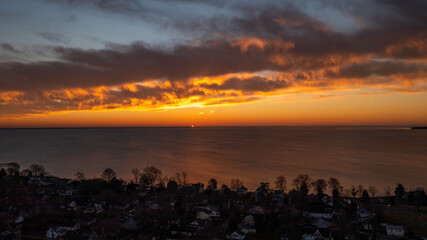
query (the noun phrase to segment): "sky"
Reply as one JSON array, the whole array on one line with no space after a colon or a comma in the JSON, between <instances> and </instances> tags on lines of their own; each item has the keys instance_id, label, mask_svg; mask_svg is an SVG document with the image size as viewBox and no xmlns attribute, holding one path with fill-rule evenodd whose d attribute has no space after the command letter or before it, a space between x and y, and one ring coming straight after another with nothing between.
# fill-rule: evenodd
<instances>
[{"instance_id":1,"label":"sky","mask_svg":"<svg viewBox=\"0 0 427 240\"><path fill-rule=\"evenodd\" d=\"M152 0L141 1L119 0L21 0L2 0L0 4L0 127L87 127L130 126L319 125L427 125L427 1L373 0L348 1L328 0L309 1L201 0Z\"/></svg>"}]
</instances>

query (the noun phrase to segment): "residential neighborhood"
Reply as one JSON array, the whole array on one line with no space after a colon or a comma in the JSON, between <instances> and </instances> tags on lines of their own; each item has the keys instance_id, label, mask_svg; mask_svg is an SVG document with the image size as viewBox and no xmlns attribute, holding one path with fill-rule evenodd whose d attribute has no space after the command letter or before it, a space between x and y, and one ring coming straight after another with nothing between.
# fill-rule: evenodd
<instances>
[{"instance_id":1,"label":"residential neighborhood","mask_svg":"<svg viewBox=\"0 0 427 240\"><path fill-rule=\"evenodd\" d=\"M3 174L0 181L1 190L0 219L0 239L132 239L298 239L308 240L329 239L423 239L420 232L410 226L400 225L386 218L384 212L402 205L418 204L412 207L414 212L426 215L427 200L423 190L406 191L400 196L379 197L364 199L368 196L354 197L347 197L340 193L334 192L334 197L326 194L327 188L322 186L316 190L315 185L309 192L304 181L300 181L300 185L288 192L283 189L271 188L269 183L264 182L254 191L249 191L241 182L234 180L228 188L227 184L217 188L215 179L211 179L206 186L201 182L192 184L175 178L163 183L159 178L148 185L140 181L127 183L116 178L68 179L51 176L29 176ZM415 192L418 197L414 199Z\"/></svg>"}]
</instances>

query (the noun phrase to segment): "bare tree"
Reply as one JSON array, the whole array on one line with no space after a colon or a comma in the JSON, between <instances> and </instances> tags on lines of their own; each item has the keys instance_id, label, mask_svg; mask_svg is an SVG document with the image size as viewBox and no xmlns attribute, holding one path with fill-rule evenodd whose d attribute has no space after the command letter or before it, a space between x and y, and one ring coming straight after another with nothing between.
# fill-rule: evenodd
<instances>
[{"instance_id":1,"label":"bare tree","mask_svg":"<svg viewBox=\"0 0 427 240\"><path fill-rule=\"evenodd\" d=\"M162 171L153 166L151 166L149 167L144 168L143 173L140 174L140 183L145 186L153 186L160 182L160 181L162 177Z\"/></svg>"},{"instance_id":2,"label":"bare tree","mask_svg":"<svg viewBox=\"0 0 427 240\"><path fill-rule=\"evenodd\" d=\"M181 174L178 172L177 172L174 179L178 184L178 186L182 186Z\"/></svg>"},{"instance_id":3,"label":"bare tree","mask_svg":"<svg viewBox=\"0 0 427 240\"><path fill-rule=\"evenodd\" d=\"M74 176L76 177L74 178L78 181L81 181L85 179L85 176L83 172L76 172Z\"/></svg>"},{"instance_id":4,"label":"bare tree","mask_svg":"<svg viewBox=\"0 0 427 240\"><path fill-rule=\"evenodd\" d=\"M353 197L354 199L358 193L358 190L357 189L353 184L350 189L351 193L351 194Z\"/></svg>"},{"instance_id":5,"label":"bare tree","mask_svg":"<svg viewBox=\"0 0 427 240\"><path fill-rule=\"evenodd\" d=\"M19 175L19 173L20 165L17 163L12 163L8 169L7 167L7 173L10 175Z\"/></svg>"},{"instance_id":6,"label":"bare tree","mask_svg":"<svg viewBox=\"0 0 427 240\"><path fill-rule=\"evenodd\" d=\"M384 188L384 191L387 197L390 197L392 191L391 187L388 186Z\"/></svg>"},{"instance_id":7,"label":"bare tree","mask_svg":"<svg viewBox=\"0 0 427 240\"><path fill-rule=\"evenodd\" d=\"M361 195L362 197L363 191L364 189L362 185L358 185L357 191L360 198Z\"/></svg>"},{"instance_id":8,"label":"bare tree","mask_svg":"<svg viewBox=\"0 0 427 240\"><path fill-rule=\"evenodd\" d=\"M287 182L286 178L282 175L278 176L275 182L275 187L280 190L285 191L287 187Z\"/></svg>"},{"instance_id":9,"label":"bare tree","mask_svg":"<svg viewBox=\"0 0 427 240\"><path fill-rule=\"evenodd\" d=\"M332 191L337 190L335 191L340 191L340 187L341 187L339 182L338 179L331 177L328 181L328 185L330 190Z\"/></svg>"},{"instance_id":10,"label":"bare tree","mask_svg":"<svg viewBox=\"0 0 427 240\"><path fill-rule=\"evenodd\" d=\"M182 182L183 186L187 186L189 184L187 180L187 173L186 172L182 172L181 177L182 175Z\"/></svg>"},{"instance_id":11,"label":"bare tree","mask_svg":"<svg viewBox=\"0 0 427 240\"><path fill-rule=\"evenodd\" d=\"M47 174L46 173L45 167L41 165L36 164L32 164L29 168L29 169L32 173L33 176L38 176L36 177L43 175Z\"/></svg>"},{"instance_id":12,"label":"bare tree","mask_svg":"<svg viewBox=\"0 0 427 240\"><path fill-rule=\"evenodd\" d=\"M116 179L116 174L114 170L110 168L106 168L102 174L101 173L101 177L105 179L107 182L111 182L115 177Z\"/></svg>"},{"instance_id":13,"label":"bare tree","mask_svg":"<svg viewBox=\"0 0 427 240\"><path fill-rule=\"evenodd\" d=\"M377 190L375 186L370 186L368 189L368 190L372 197L375 197L375 195L377 192Z\"/></svg>"},{"instance_id":14,"label":"bare tree","mask_svg":"<svg viewBox=\"0 0 427 240\"><path fill-rule=\"evenodd\" d=\"M298 192L300 190L302 186L309 186L311 183L311 178L306 174L300 174L294 179L292 183L295 187Z\"/></svg>"},{"instance_id":15,"label":"bare tree","mask_svg":"<svg viewBox=\"0 0 427 240\"><path fill-rule=\"evenodd\" d=\"M208 182L208 188L212 190L216 190L217 188L217 180L213 178L211 178Z\"/></svg>"},{"instance_id":16,"label":"bare tree","mask_svg":"<svg viewBox=\"0 0 427 240\"><path fill-rule=\"evenodd\" d=\"M236 178L232 178L231 181L230 187L232 190L236 190L241 187L243 187L243 181L239 180L241 179Z\"/></svg>"},{"instance_id":17,"label":"bare tree","mask_svg":"<svg viewBox=\"0 0 427 240\"><path fill-rule=\"evenodd\" d=\"M132 171L132 173L134 176L135 183L138 183L140 170L137 168L133 168Z\"/></svg>"},{"instance_id":18,"label":"bare tree","mask_svg":"<svg viewBox=\"0 0 427 240\"><path fill-rule=\"evenodd\" d=\"M319 179L315 181L311 183L311 184L313 188L315 192L316 190L316 192L318 196L322 196L325 190L326 190L327 184L325 180L323 179Z\"/></svg>"}]
</instances>

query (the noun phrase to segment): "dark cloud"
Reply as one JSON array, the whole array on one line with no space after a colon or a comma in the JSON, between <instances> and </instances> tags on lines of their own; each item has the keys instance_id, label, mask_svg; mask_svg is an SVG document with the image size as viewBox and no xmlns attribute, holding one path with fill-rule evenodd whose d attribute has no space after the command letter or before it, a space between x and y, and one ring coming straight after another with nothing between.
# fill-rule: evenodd
<instances>
[{"instance_id":1,"label":"dark cloud","mask_svg":"<svg viewBox=\"0 0 427 240\"><path fill-rule=\"evenodd\" d=\"M364 78L381 76L382 77L390 77L394 75L400 75L402 76L409 75L414 79L420 76L423 77L427 77L427 63L419 63L415 62L409 63L402 61L392 61L388 60L386 61L372 61L365 63L357 63L348 65L341 68L336 72L328 72L325 76L334 78L338 77L343 78Z\"/></svg>"},{"instance_id":2,"label":"dark cloud","mask_svg":"<svg viewBox=\"0 0 427 240\"><path fill-rule=\"evenodd\" d=\"M240 90L244 92L268 92L288 87L289 83L284 80L276 80L276 81L261 77L254 77L248 79L230 78L226 80L220 85L215 83L211 84L201 84L200 86L207 89L216 90Z\"/></svg>"},{"instance_id":3,"label":"dark cloud","mask_svg":"<svg viewBox=\"0 0 427 240\"><path fill-rule=\"evenodd\" d=\"M101 105L108 109L133 105L137 101L145 102L151 106L160 106L164 104L174 104L178 100L196 96L207 104L215 104L252 101L259 97L253 96L258 92L271 92L297 85L331 89L341 77L350 83L357 80L362 84L378 84L413 79L426 79L427 40L427 1L370 1L367 7L354 2L323 1L325 6L332 7L363 23L351 31L339 31L323 20L312 16L298 8L297 3L277 2L262 4L244 4L240 2L219 4L209 1L202 2L217 7L229 7L238 14L222 15L197 19L192 18L180 19L167 25L185 33L201 33L191 41L173 45L174 47L152 46L139 42L128 45L109 45L99 50L59 47L51 48L57 60L48 62L14 63L0 63L0 92L17 91L23 92L15 103L2 103L11 108L26 102L24 109L38 111L81 110L82 106L88 109ZM141 2L100 0L93 1L69 0L61 2L72 6L90 4L104 10L130 15L141 15L148 10ZM138 86L136 90L122 88L117 91L105 91L102 98L91 92L69 97L65 89L88 89L103 86L115 86L152 80L169 81L172 86L167 88L159 86L153 87ZM223 75L233 73L255 73L260 71L273 71L293 76L285 79L269 79L255 76L242 78L234 77L218 83L205 83L195 86L189 83L191 78ZM55 44L66 44L70 40L59 34L43 32L40 36ZM0 46L7 51L17 51L10 45L5 43ZM230 90L241 91L244 96L221 92Z\"/></svg>"},{"instance_id":4,"label":"dark cloud","mask_svg":"<svg viewBox=\"0 0 427 240\"><path fill-rule=\"evenodd\" d=\"M42 32L38 34L46 40L53 43L57 44L59 43L66 44L70 41L66 37L62 35L57 33Z\"/></svg>"},{"instance_id":5,"label":"dark cloud","mask_svg":"<svg viewBox=\"0 0 427 240\"><path fill-rule=\"evenodd\" d=\"M21 53L21 51L16 50L11 44L7 43L2 43L0 46L3 50L9 51L15 53Z\"/></svg>"}]
</instances>

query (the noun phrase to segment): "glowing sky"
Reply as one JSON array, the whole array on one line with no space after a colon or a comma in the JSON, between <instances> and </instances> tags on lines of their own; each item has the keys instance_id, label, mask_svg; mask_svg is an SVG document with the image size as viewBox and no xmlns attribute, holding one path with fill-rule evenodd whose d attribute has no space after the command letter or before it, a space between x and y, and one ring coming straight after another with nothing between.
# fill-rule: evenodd
<instances>
[{"instance_id":1,"label":"glowing sky","mask_svg":"<svg viewBox=\"0 0 427 240\"><path fill-rule=\"evenodd\" d=\"M85 1L77 0L38 0L24 1L0 0L0 127L132 126L245 125L427 125L427 1L378 0L344 1L294 1L158 0L154 1L102 0Z\"/></svg>"}]
</instances>

